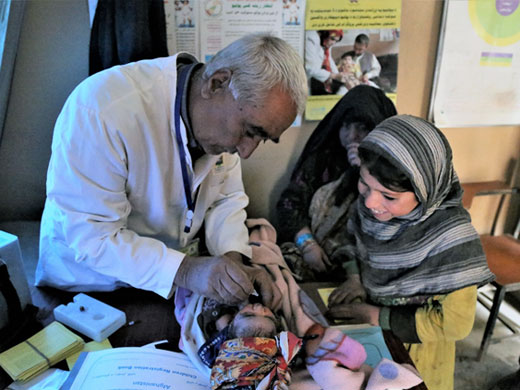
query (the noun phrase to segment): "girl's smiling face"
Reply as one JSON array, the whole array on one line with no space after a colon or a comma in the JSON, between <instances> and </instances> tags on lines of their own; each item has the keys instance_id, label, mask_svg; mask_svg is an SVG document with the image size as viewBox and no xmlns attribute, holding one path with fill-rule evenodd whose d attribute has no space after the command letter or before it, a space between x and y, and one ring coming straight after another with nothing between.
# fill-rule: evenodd
<instances>
[{"instance_id":1,"label":"girl's smiling face","mask_svg":"<svg viewBox=\"0 0 520 390\"><path fill-rule=\"evenodd\" d=\"M360 177L358 183L358 190L364 201L365 206L372 214L376 219L383 222L388 221L396 217L400 217L409 214L419 204L413 191L399 192L393 191L381 185L377 179L370 174L367 168L362 165L360 171Z\"/></svg>"}]
</instances>

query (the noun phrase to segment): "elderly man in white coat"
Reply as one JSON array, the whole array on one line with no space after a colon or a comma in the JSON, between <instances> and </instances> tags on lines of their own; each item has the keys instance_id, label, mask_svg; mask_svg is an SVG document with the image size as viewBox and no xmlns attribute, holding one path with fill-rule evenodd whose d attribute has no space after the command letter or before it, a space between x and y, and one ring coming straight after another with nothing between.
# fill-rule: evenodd
<instances>
[{"instance_id":1,"label":"elderly man in white coat","mask_svg":"<svg viewBox=\"0 0 520 390\"><path fill-rule=\"evenodd\" d=\"M280 305L281 295L266 272L247 266L251 254L245 222L248 199L244 191L241 175L240 158L248 158L262 140L276 141L304 108L307 90L304 67L298 54L283 40L264 34L251 34L241 38L219 52L205 65L186 53L113 67L87 78L70 94L56 123L47 180L47 198L42 218L39 261L36 276L37 285L72 291L111 291L121 287L132 287L153 292L170 299L177 285L225 303L243 302L256 288L266 305L275 309ZM199 232L203 232L208 255L202 257L196 247Z\"/></svg>"}]
</instances>

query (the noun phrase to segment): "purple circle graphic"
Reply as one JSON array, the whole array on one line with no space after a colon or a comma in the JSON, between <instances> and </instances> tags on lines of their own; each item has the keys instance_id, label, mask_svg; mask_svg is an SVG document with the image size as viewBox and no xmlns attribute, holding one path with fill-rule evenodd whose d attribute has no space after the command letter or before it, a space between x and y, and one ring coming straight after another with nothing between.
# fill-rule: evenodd
<instances>
[{"instance_id":1,"label":"purple circle graphic","mask_svg":"<svg viewBox=\"0 0 520 390\"><path fill-rule=\"evenodd\" d=\"M498 13L502 16L507 16L513 13L518 8L520 1L520 0L496 0L496 9Z\"/></svg>"},{"instance_id":2,"label":"purple circle graphic","mask_svg":"<svg viewBox=\"0 0 520 390\"><path fill-rule=\"evenodd\" d=\"M395 379L398 375L398 371L396 366L390 363L382 363L379 367L378 369L380 373L384 378L389 379Z\"/></svg>"}]
</instances>

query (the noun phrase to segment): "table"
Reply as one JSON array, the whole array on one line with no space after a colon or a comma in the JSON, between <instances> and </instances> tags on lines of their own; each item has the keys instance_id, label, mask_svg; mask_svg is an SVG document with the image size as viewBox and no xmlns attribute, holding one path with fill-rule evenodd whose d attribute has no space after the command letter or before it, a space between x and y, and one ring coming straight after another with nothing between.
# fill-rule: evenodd
<instances>
[{"instance_id":1,"label":"table","mask_svg":"<svg viewBox=\"0 0 520 390\"><path fill-rule=\"evenodd\" d=\"M387 346L395 362L400 363L405 363L415 366L403 344L399 338L393 334L393 332L387 330L383 330L383 335ZM332 283L318 282L313 283L302 283L300 286L316 304L322 313L326 312L326 307L318 293L318 289L331 287L335 287L336 285ZM428 390L424 382L410 389L412 390Z\"/></svg>"},{"instance_id":2,"label":"table","mask_svg":"<svg viewBox=\"0 0 520 390\"><path fill-rule=\"evenodd\" d=\"M174 351L179 351L178 344L180 333L180 328L174 316L174 299L166 300L151 292L129 288L103 293L86 293L90 296L121 310L126 313L128 323L135 322L130 326L124 326L110 336L109 340L113 347L134 346L142 346L160 340L169 340L162 348ZM32 292L34 304L40 308L40 321L44 327L54 320L52 310L58 305L72 302L75 293L66 292L50 288L35 288ZM406 363L414 365L401 341L389 331L383 331L385 341L394 360L399 363ZM335 286L329 283L307 283L300 285L324 313L326 309L316 289ZM0 367L0 389L3 389L13 381ZM412 388L414 390L428 390L424 383ZM63 369L68 369L64 361L55 367ZM86 342L91 340L82 335Z\"/></svg>"}]
</instances>

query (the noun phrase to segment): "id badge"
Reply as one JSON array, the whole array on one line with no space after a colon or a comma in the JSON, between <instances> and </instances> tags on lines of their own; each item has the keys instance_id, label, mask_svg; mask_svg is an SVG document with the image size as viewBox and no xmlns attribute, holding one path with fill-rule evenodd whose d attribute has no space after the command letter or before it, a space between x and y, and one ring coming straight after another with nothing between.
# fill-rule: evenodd
<instances>
[{"instance_id":1,"label":"id badge","mask_svg":"<svg viewBox=\"0 0 520 390\"><path fill-rule=\"evenodd\" d=\"M199 238L195 238L189 243L184 247L177 250L183 253L188 256L199 256L199 244L200 240Z\"/></svg>"}]
</instances>

